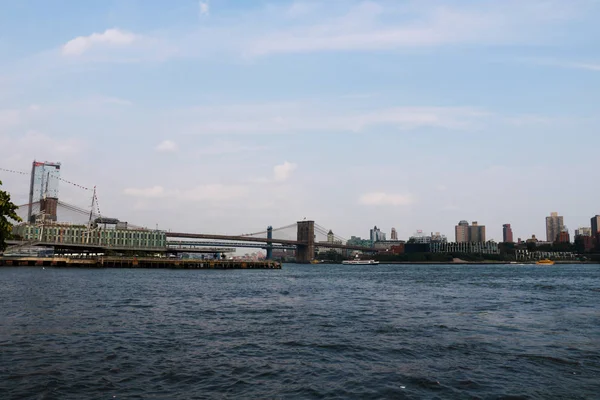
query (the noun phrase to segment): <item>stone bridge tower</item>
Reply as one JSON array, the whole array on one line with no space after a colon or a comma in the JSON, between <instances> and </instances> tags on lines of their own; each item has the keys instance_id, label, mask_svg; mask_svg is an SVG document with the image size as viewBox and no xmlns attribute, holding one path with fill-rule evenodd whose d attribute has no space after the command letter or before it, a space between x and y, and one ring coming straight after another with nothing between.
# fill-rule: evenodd
<instances>
[{"instance_id":1,"label":"stone bridge tower","mask_svg":"<svg viewBox=\"0 0 600 400\"><path fill-rule=\"evenodd\" d=\"M315 236L314 221L299 221L297 224L297 241L303 243L297 245L296 258L297 263L309 263L314 260L315 246Z\"/></svg>"}]
</instances>

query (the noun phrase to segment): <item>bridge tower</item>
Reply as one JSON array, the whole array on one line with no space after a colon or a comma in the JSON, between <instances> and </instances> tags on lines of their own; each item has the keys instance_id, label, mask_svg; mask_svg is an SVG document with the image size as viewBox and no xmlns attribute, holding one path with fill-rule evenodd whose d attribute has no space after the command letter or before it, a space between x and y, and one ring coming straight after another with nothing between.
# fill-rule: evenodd
<instances>
[{"instance_id":1,"label":"bridge tower","mask_svg":"<svg viewBox=\"0 0 600 400\"><path fill-rule=\"evenodd\" d=\"M315 250L315 233L314 221L299 221L297 224L297 241L303 243L297 245L296 256L296 262L301 263L308 263L314 260Z\"/></svg>"},{"instance_id":2,"label":"bridge tower","mask_svg":"<svg viewBox=\"0 0 600 400\"><path fill-rule=\"evenodd\" d=\"M273 230L272 226L268 226L267 231L267 240L266 255L266 259L268 260L272 260L272 250L273 250L272 246L272 242L269 240L273 238Z\"/></svg>"}]
</instances>

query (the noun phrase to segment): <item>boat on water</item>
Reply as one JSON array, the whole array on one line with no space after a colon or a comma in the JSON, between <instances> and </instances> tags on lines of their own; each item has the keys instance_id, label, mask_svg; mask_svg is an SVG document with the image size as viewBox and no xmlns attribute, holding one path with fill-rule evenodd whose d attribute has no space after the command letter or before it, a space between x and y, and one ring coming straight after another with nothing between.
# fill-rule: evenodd
<instances>
[{"instance_id":1,"label":"boat on water","mask_svg":"<svg viewBox=\"0 0 600 400\"><path fill-rule=\"evenodd\" d=\"M544 259L536 262L537 265L553 265L556 263L553 261L548 259Z\"/></svg>"},{"instance_id":2,"label":"boat on water","mask_svg":"<svg viewBox=\"0 0 600 400\"><path fill-rule=\"evenodd\" d=\"M371 260L363 260L356 258L358 259L350 260L346 260L342 261L342 264L349 265L378 265L379 263L379 261Z\"/></svg>"}]
</instances>

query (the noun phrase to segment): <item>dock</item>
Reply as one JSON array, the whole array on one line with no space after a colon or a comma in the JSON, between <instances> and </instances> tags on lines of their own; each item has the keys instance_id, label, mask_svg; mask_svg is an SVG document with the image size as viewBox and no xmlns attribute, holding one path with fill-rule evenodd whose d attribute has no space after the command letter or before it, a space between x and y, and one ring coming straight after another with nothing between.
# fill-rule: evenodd
<instances>
[{"instance_id":1,"label":"dock","mask_svg":"<svg viewBox=\"0 0 600 400\"><path fill-rule=\"evenodd\" d=\"M269 260L259 261L227 260L172 259L171 258L133 257L99 257L81 258L59 257L13 257L9 256L5 257L0 256L0 267L8 267L23 266L85 268L151 268L174 269L281 269L281 263Z\"/></svg>"}]
</instances>

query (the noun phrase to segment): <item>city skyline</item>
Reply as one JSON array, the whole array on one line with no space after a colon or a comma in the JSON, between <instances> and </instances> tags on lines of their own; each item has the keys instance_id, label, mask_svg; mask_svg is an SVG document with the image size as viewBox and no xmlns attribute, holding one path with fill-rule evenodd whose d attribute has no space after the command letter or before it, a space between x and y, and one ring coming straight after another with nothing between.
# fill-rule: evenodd
<instances>
[{"instance_id":1,"label":"city skyline","mask_svg":"<svg viewBox=\"0 0 600 400\"><path fill-rule=\"evenodd\" d=\"M590 226L581 226L573 231L573 237L564 223L563 216L559 216L557 212L551 212L549 216L545 216L546 228L546 242L554 242L559 241L559 233L566 233L571 242L578 236L586 236L595 237L600 231L598 230L600 215L596 215L590 219ZM470 225L466 220L462 220L454 227L455 235L455 242L459 243L492 241L497 242L515 242L511 224L502 224L502 240L493 238L487 239L485 225L480 225L476 220ZM43 162L34 160L31 173L30 194L34 196L33 201L40 201L42 194L42 189L35 191L38 186L44 186L45 179L40 175L39 170L48 167L57 169L48 173L48 177L52 176L53 182L51 187L46 184L47 195L54 196L58 195L58 180L60 180L60 162L56 163L47 161ZM375 225L373 229L370 229L368 237L371 242L386 241L386 233ZM391 226L391 241L398 240L408 240L415 235L403 238L399 237L396 228ZM0 168L0 172L9 173L15 173L19 175L28 175L22 171L8 170ZM330 230L326 240L330 242L334 233ZM439 232L431 232L431 237L437 236L441 237ZM554 240L547 239L552 236L554 231L558 232ZM67 181L71 185L88 190L77 184ZM423 234L423 230L418 229L416 234ZM360 237L362 236L350 235L347 237ZM518 237L528 239L528 235ZM476 240L482 237L485 240Z\"/></svg>"},{"instance_id":2,"label":"city skyline","mask_svg":"<svg viewBox=\"0 0 600 400\"><path fill-rule=\"evenodd\" d=\"M477 221L486 226L487 239L502 240L502 225L510 221L515 238L545 237L544 218L556 209L570 228L589 225L591 216L599 214L597 186L580 184L573 176L594 168L595 149L600 146L598 108L600 101L600 66L593 38L600 36L597 20L600 4L589 0L554 2L435 1L241 2L218 0L208 3L184 0L176 4L138 1L89 4L32 0L26 4L6 3L0 16L0 167L28 172L32 159L62 162L64 178L97 189L102 213L147 226L188 231L239 233L311 218L344 237L363 236L376 223L387 233L396 225L399 238L408 238L417 229L454 236L453 228L459 220ZM0 178L17 203L27 203L29 183L23 176L0 173ZM60 191L61 198L82 207L90 205L86 194L66 184ZM560 164L546 154L560 155Z\"/></svg>"}]
</instances>

